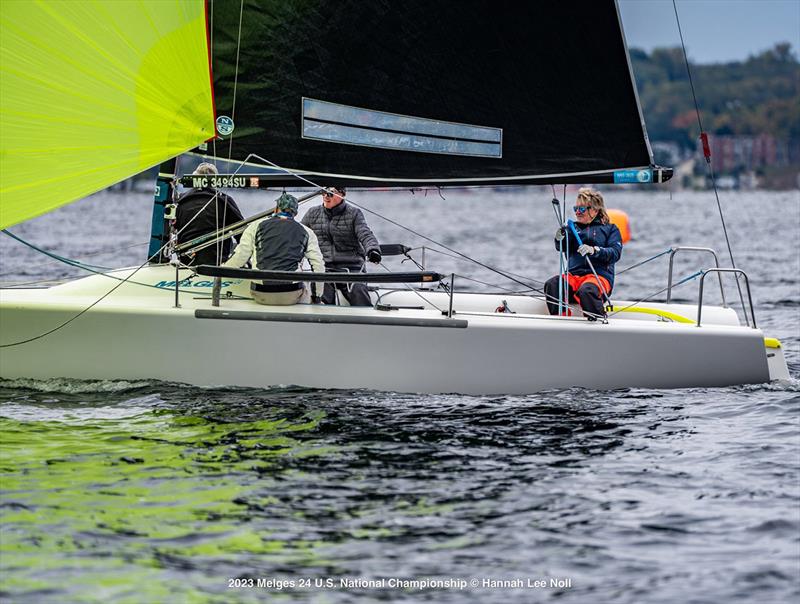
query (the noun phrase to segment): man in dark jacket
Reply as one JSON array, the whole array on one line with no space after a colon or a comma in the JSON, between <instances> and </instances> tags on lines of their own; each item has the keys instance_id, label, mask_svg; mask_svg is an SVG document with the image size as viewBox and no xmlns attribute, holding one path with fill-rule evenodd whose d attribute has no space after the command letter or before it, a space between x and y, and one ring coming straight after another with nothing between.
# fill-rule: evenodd
<instances>
[{"instance_id":1,"label":"man in dark jacket","mask_svg":"<svg viewBox=\"0 0 800 604\"><path fill-rule=\"evenodd\" d=\"M243 216L234 200L226 194L211 187L192 189L182 195L177 201L176 228L178 232L178 243L184 243L198 237L243 220ZM180 261L188 265L218 265L229 257L233 246L233 240L230 238L192 254L181 254ZM201 163L193 174L212 176L219 173L213 164Z\"/></svg>"},{"instance_id":2,"label":"man in dark jacket","mask_svg":"<svg viewBox=\"0 0 800 604\"><path fill-rule=\"evenodd\" d=\"M345 203L346 190L342 187L332 187L323 192L323 205L313 207L306 213L301 222L313 230L317 237L325 262L327 272L361 272L365 259L377 264L381 261L380 245L368 226L361 210ZM365 283L347 284L332 284L326 283L322 299L325 304L335 304L337 287L351 306L373 306Z\"/></svg>"}]
</instances>

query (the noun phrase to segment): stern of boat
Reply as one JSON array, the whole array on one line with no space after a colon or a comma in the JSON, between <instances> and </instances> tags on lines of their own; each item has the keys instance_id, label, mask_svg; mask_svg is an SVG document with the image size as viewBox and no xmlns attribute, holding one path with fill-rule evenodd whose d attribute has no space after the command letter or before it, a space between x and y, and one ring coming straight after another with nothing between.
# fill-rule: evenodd
<instances>
[{"instance_id":1,"label":"stern of boat","mask_svg":"<svg viewBox=\"0 0 800 604\"><path fill-rule=\"evenodd\" d=\"M783 346L781 345L780 341L774 338L765 338L765 350L769 371L769 381L782 380L790 380L787 363L785 359Z\"/></svg>"}]
</instances>

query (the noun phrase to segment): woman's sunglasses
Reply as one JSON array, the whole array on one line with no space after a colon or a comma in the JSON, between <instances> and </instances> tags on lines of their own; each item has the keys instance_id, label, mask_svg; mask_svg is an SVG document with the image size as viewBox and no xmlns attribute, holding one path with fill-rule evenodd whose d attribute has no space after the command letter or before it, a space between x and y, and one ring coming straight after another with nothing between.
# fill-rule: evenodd
<instances>
[{"instance_id":1,"label":"woman's sunglasses","mask_svg":"<svg viewBox=\"0 0 800 604\"><path fill-rule=\"evenodd\" d=\"M591 209L591 206L573 206L573 210L576 214L579 213L584 213Z\"/></svg>"}]
</instances>

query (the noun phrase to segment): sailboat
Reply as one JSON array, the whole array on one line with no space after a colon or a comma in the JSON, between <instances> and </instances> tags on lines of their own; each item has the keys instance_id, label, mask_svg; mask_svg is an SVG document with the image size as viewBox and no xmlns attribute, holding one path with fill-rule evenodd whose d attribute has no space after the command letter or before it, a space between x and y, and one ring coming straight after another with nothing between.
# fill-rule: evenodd
<instances>
[{"instance_id":1,"label":"sailboat","mask_svg":"<svg viewBox=\"0 0 800 604\"><path fill-rule=\"evenodd\" d=\"M400 188L628 183L648 185L668 180L672 170L654 164L615 1L559 3L434 2L415 0L386 5L355 0L300 2L278 0L241 3L179 0L172 2L2 3L2 14L2 229L81 198L154 165L159 165L150 252L144 265L95 274L49 288L0 290L0 378L155 379L201 385L274 386L279 385L437 393L518 394L568 386L672 388L756 383L789 378L780 343L764 336L751 313L743 322L731 307L696 304L615 301L607 321L588 322L574 306L570 316L549 316L543 296L456 292L449 277L430 270L384 278L422 282L414 291L376 290L374 307L308 305L260 307L250 298L250 280L287 276L213 267L189 268L175 264L169 211L178 181L191 187L192 177L176 173L175 158L186 152L240 162L243 169L205 184L233 188L335 185ZM604 351L576 373L568 366L577 347ZM336 278L380 281L373 273ZM326 347L303 343L337 342L335 355ZM271 167L270 173L247 173L255 165ZM495 312L507 303L516 313ZM500 357L505 361L491 367L486 360Z\"/></svg>"}]
</instances>

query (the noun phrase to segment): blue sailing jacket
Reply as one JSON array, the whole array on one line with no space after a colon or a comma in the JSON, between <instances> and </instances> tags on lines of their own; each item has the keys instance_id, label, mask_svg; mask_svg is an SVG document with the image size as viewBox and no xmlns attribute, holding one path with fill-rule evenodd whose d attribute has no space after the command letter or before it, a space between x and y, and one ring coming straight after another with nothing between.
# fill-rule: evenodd
<instances>
[{"instance_id":1,"label":"blue sailing jacket","mask_svg":"<svg viewBox=\"0 0 800 604\"><path fill-rule=\"evenodd\" d=\"M621 256L623 247L620 231L615 224L603 224L597 219L587 225L574 222L575 227L579 234L583 243L601 248L597 252L588 256L592 263L598 275L606 278L613 288L615 271L614 266ZM567 237L562 241L563 249L569 251L568 272L580 276L593 273L585 257L581 256L577 251L579 244L576 240L571 230L567 227L566 231ZM555 248L560 250L560 244L556 238Z\"/></svg>"}]
</instances>

